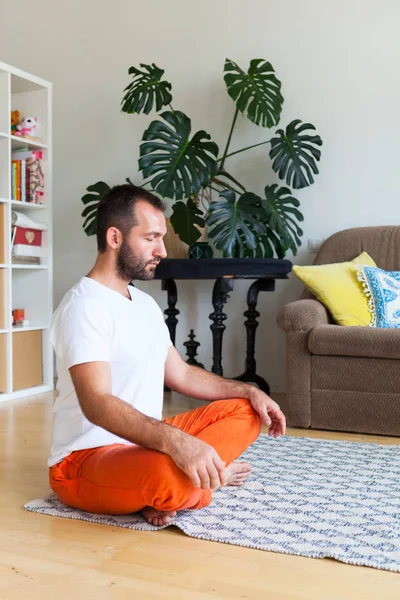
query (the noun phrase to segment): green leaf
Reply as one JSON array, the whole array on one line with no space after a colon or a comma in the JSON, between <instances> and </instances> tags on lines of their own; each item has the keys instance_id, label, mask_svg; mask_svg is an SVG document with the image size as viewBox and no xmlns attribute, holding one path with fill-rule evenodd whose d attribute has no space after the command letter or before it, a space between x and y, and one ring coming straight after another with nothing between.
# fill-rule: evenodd
<instances>
[{"instance_id":1,"label":"green leaf","mask_svg":"<svg viewBox=\"0 0 400 600\"><path fill-rule=\"evenodd\" d=\"M267 229L265 234L260 241L265 247L266 257L274 248L278 258L283 258L290 247L295 256L297 253L297 249L301 244L301 237L304 233L296 221L304 221L302 213L298 209L299 201L292 196L291 190L285 187L279 188L277 184L265 186L265 198L261 199L261 205L265 213Z\"/></svg>"},{"instance_id":2,"label":"green leaf","mask_svg":"<svg viewBox=\"0 0 400 600\"><path fill-rule=\"evenodd\" d=\"M182 241L190 246L196 242L201 235L201 231L194 225L198 225L201 229L205 226L205 222L201 212L191 197L186 204L181 201L174 203L173 210L170 220L174 230Z\"/></svg>"},{"instance_id":3,"label":"green leaf","mask_svg":"<svg viewBox=\"0 0 400 600\"><path fill-rule=\"evenodd\" d=\"M253 59L250 64L247 74L233 61L226 59L224 70L225 74L224 79L227 86L228 93L235 102L237 107L242 113L247 109L247 116L254 124L266 127L271 127L277 125L279 121L284 98L281 94L281 82L276 78L272 65L263 59Z\"/></svg>"},{"instance_id":4,"label":"green leaf","mask_svg":"<svg viewBox=\"0 0 400 600\"><path fill-rule=\"evenodd\" d=\"M89 193L84 195L81 199L85 207L81 214L84 219L83 227L86 234L89 236L96 234L96 216L98 204L101 199L110 188L108 184L102 181L96 183L87 187L86 189Z\"/></svg>"},{"instance_id":5,"label":"green leaf","mask_svg":"<svg viewBox=\"0 0 400 600\"><path fill-rule=\"evenodd\" d=\"M261 235L265 232L265 225L260 221L263 213L260 203L260 198L254 194L249 192L243 193L236 201L236 193L230 190L225 190L219 195L224 199L219 201L214 201L210 205L206 222L208 226L208 236L212 239L216 248L222 251L224 257L244 257L247 249L255 249L257 245L257 237Z\"/></svg>"},{"instance_id":6,"label":"green leaf","mask_svg":"<svg viewBox=\"0 0 400 600\"><path fill-rule=\"evenodd\" d=\"M172 87L169 82L161 80L165 70L160 69L153 63L152 65L140 64L143 70L138 69L132 66L129 70L129 74L133 76L133 81L123 90L126 92L121 103L123 112L131 114L143 112L148 115L152 109L155 101L157 113L163 107L169 105L173 99L169 91Z\"/></svg>"},{"instance_id":7,"label":"green leaf","mask_svg":"<svg viewBox=\"0 0 400 600\"><path fill-rule=\"evenodd\" d=\"M320 160L321 152L317 147L322 145L322 141L319 135L312 135L302 133L307 130L315 130L315 127L309 123L303 123L299 120L294 120L287 127L285 132L280 128L276 133L276 137L272 138L271 143L270 157L273 161L272 168L278 175L281 180L286 179L286 183L295 189L299 189L310 185L314 182L313 175L319 173L316 162Z\"/></svg>"},{"instance_id":8,"label":"green leaf","mask_svg":"<svg viewBox=\"0 0 400 600\"><path fill-rule=\"evenodd\" d=\"M139 167L145 178L151 178L151 188L162 196L177 200L197 194L201 187L206 187L217 172L217 166L218 145L209 141L210 137L204 130L198 131L190 140L191 126L191 121L183 112L164 111L161 115L165 122L157 120L152 122L144 133L140 151Z\"/></svg>"}]
</instances>

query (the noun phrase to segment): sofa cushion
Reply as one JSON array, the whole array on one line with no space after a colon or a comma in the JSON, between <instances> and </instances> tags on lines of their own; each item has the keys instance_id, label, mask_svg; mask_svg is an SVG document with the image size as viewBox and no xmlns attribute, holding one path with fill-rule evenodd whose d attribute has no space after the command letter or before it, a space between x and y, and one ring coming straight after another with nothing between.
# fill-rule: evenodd
<instances>
[{"instance_id":1,"label":"sofa cushion","mask_svg":"<svg viewBox=\"0 0 400 600\"><path fill-rule=\"evenodd\" d=\"M371 325L384 328L400 328L400 271L387 271L374 267L360 266L358 272L358 278L363 284L364 292L369 300L369 305L372 315Z\"/></svg>"},{"instance_id":2,"label":"sofa cushion","mask_svg":"<svg viewBox=\"0 0 400 600\"><path fill-rule=\"evenodd\" d=\"M346 356L379 358L400 359L400 329L389 329L366 327L345 327L337 325L319 325L312 330L308 338L308 348L311 353L317 355Z\"/></svg>"},{"instance_id":3,"label":"sofa cushion","mask_svg":"<svg viewBox=\"0 0 400 600\"><path fill-rule=\"evenodd\" d=\"M365 252L364 252L351 261L321 265L307 266L293 266L293 271L316 297L330 312L335 322L340 325L353 326L369 325L371 321L371 314L368 308L368 301L363 292L361 283L357 280L357 273L359 266L364 265L376 266L374 260Z\"/></svg>"},{"instance_id":4,"label":"sofa cushion","mask_svg":"<svg viewBox=\"0 0 400 600\"><path fill-rule=\"evenodd\" d=\"M381 394L394 394L400 396L400 372L398 359L387 359L364 357L334 356L311 355L311 391L324 390L330 390L336 392L349 392Z\"/></svg>"}]
</instances>

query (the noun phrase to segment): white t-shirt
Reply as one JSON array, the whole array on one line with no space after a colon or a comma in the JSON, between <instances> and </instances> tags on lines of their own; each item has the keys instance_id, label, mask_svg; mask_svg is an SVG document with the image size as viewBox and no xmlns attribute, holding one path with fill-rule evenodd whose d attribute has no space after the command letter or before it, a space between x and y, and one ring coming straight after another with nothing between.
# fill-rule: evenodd
<instances>
[{"instance_id":1,"label":"white t-shirt","mask_svg":"<svg viewBox=\"0 0 400 600\"><path fill-rule=\"evenodd\" d=\"M58 397L54 405L53 439L48 465L52 466L74 451L118 443L131 444L127 441L88 421L83 414L68 369L74 365L88 362L109 361L111 372L112 394L130 404L145 415L161 420L163 398L164 366L171 340L160 308L150 296L132 286L128 286L132 300L90 278L84 276L64 297L53 316L50 338L56 354L57 382Z\"/></svg>"}]
</instances>

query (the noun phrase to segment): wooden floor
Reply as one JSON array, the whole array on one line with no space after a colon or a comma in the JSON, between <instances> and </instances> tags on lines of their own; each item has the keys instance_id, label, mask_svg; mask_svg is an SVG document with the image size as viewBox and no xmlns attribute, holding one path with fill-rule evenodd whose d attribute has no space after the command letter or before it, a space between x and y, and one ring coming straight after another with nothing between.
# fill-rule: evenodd
<instances>
[{"instance_id":1,"label":"wooden floor","mask_svg":"<svg viewBox=\"0 0 400 600\"><path fill-rule=\"evenodd\" d=\"M52 395L48 395L0 405L0 600L71 600L174 599L195 600L216 599L305 600L400 599L400 574L347 565L328 559L311 559L261 551L190 538L172 528L158 532L139 532L36 514L23 510L23 503L48 493L46 462L50 444L52 409ZM384 443L400 443L400 439L299 430L290 430L288 435L305 435L315 437ZM197 406L196 402L175 397L166 399L166 416Z\"/></svg>"}]
</instances>

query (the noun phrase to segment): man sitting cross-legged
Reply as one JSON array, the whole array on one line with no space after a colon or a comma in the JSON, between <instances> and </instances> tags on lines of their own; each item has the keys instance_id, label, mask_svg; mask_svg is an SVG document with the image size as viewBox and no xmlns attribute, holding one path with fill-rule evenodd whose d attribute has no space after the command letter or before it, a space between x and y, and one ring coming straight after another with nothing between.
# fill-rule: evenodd
<instances>
[{"instance_id":1,"label":"man sitting cross-legged","mask_svg":"<svg viewBox=\"0 0 400 600\"><path fill-rule=\"evenodd\" d=\"M163 202L153 194L132 185L120 185L111 189L100 201L97 213L98 256L92 270L67 293L54 313L51 330L51 340L56 354L58 378L52 449L48 463L51 488L66 505L95 513L124 514L141 511L149 523L165 525L178 510L201 508L211 503L212 492L225 485L242 485L249 475L250 464L234 461L259 436L261 422L270 427L269 434L276 437L285 433L285 418L277 404L259 389L243 383L225 379L185 363L172 345L161 310L151 297L129 284L132 280L151 280L157 265L166 254L163 238L166 233ZM164 382L173 390L194 398L213 401L197 409L161 421Z\"/></svg>"}]
</instances>

